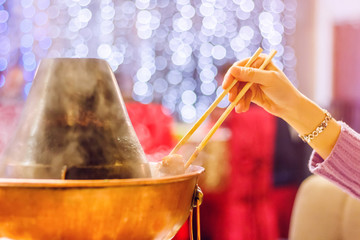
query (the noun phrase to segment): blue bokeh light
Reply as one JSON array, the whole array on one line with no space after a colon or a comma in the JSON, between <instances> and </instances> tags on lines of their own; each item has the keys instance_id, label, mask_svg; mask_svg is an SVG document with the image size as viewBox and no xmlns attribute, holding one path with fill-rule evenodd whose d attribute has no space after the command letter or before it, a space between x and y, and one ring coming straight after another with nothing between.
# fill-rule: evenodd
<instances>
[{"instance_id":1,"label":"blue bokeh light","mask_svg":"<svg viewBox=\"0 0 360 240\"><path fill-rule=\"evenodd\" d=\"M0 75L0 88L1 88L5 85L6 79L4 75Z\"/></svg>"},{"instance_id":2,"label":"blue bokeh light","mask_svg":"<svg viewBox=\"0 0 360 240\"><path fill-rule=\"evenodd\" d=\"M8 21L9 17L9 13L5 10L0 10L0 23L4 23Z\"/></svg>"},{"instance_id":3,"label":"blue bokeh light","mask_svg":"<svg viewBox=\"0 0 360 240\"><path fill-rule=\"evenodd\" d=\"M244 0L225 0L221 1L207 0L154 0L127 0L116 2L109 0L70 0L62 1L40 0L20 0L5 4L6 0L0 0L0 70L5 71L19 61L24 70L24 77L29 83L39 61L45 57L90 57L101 58L107 61L112 70L123 75L133 83L131 94L135 100L143 103L160 102L181 120L188 122L194 121L209 105L221 91L215 78L218 73L218 67L249 56L260 46L267 52L275 48L278 52L274 61L291 76L291 80L296 83L296 57L288 39L294 33L296 25L296 0L268 0L264 1ZM219 104L223 107L229 103L224 100ZM21 61L11 60L18 57ZM15 37L21 41L13 41Z\"/></svg>"},{"instance_id":4,"label":"blue bokeh light","mask_svg":"<svg viewBox=\"0 0 360 240\"><path fill-rule=\"evenodd\" d=\"M0 57L0 71L4 71L7 67L8 65L7 59L6 59L2 57Z\"/></svg>"},{"instance_id":5,"label":"blue bokeh light","mask_svg":"<svg viewBox=\"0 0 360 240\"><path fill-rule=\"evenodd\" d=\"M27 97L28 96L32 85L32 82L29 82L25 84L24 89L24 93Z\"/></svg>"}]
</instances>

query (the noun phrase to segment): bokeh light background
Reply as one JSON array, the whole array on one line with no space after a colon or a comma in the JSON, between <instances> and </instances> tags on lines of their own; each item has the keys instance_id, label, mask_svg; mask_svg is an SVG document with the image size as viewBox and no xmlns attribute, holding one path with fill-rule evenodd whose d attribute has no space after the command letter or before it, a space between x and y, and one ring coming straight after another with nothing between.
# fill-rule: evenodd
<instances>
[{"instance_id":1,"label":"bokeh light background","mask_svg":"<svg viewBox=\"0 0 360 240\"><path fill-rule=\"evenodd\" d=\"M13 66L21 66L26 83L23 91L25 99L31 86L36 68L40 60L48 57L101 58L107 61L115 73L121 73L133 82L131 95L134 100L144 103L156 102L164 105L178 119L185 122L193 122L202 114L222 90L215 78L221 66L249 56L261 45L266 53L275 48L278 52L275 58L276 63L296 85L295 67L296 63L292 36L296 26L296 0L136 0L132 1L114 0L0 0L0 88L6 84L6 74ZM228 103L226 99L219 106L226 107Z\"/></svg>"}]
</instances>

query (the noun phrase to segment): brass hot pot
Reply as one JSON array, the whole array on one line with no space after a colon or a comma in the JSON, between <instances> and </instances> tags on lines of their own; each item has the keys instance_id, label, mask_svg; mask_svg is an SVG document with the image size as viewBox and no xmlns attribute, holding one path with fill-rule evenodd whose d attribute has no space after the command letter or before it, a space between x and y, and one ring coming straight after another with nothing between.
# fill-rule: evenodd
<instances>
[{"instance_id":1,"label":"brass hot pot","mask_svg":"<svg viewBox=\"0 0 360 240\"><path fill-rule=\"evenodd\" d=\"M8 144L0 161L0 236L18 240L61 240L122 239L126 240L171 239L189 216L199 174L204 170L199 167L192 167L184 174L171 177L151 178L156 171L155 164L149 164L138 140L129 118L113 72L104 59L66 59L44 59L39 66L13 141Z\"/></svg>"}]
</instances>

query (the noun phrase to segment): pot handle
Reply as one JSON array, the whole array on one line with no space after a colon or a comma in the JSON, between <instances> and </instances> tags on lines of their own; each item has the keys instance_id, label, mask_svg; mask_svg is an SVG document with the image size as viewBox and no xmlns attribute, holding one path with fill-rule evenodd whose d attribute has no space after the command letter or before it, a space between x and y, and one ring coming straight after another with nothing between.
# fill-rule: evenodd
<instances>
[{"instance_id":1,"label":"pot handle","mask_svg":"<svg viewBox=\"0 0 360 240\"><path fill-rule=\"evenodd\" d=\"M192 204L192 207L190 211L190 220L189 218L190 226L190 240L193 240L193 208L197 207L196 208L196 215L197 219L196 222L197 236L197 240L201 240L200 225L200 206L203 200L203 193L199 186L197 184L195 187Z\"/></svg>"},{"instance_id":2,"label":"pot handle","mask_svg":"<svg viewBox=\"0 0 360 240\"><path fill-rule=\"evenodd\" d=\"M201 189L197 184L195 187L195 188L193 196L192 205L193 208L197 207L201 205L203 201L203 193Z\"/></svg>"}]
</instances>

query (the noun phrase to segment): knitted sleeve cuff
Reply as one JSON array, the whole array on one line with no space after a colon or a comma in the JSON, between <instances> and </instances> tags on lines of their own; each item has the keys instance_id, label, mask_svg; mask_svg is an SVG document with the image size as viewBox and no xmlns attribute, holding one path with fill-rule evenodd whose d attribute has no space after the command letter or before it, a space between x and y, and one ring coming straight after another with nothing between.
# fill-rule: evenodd
<instances>
[{"instance_id":1,"label":"knitted sleeve cuff","mask_svg":"<svg viewBox=\"0 0 360 240\"><path fill-rule=\"evenodd\" d=\"M309 163L309 167L310 171L326 178L346 191L355 197L360 198L360 135L350 128L349 126L342 122L338 122L341 126L341 131L337 141L330 155L324 160L314 151L311 156Z\"/></svg>"}]
</instances>

